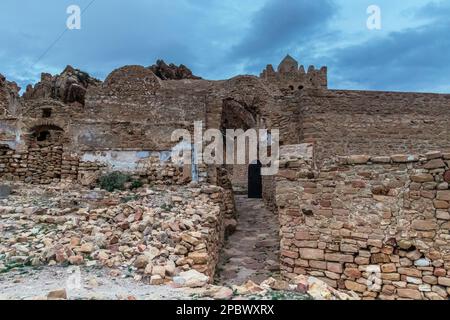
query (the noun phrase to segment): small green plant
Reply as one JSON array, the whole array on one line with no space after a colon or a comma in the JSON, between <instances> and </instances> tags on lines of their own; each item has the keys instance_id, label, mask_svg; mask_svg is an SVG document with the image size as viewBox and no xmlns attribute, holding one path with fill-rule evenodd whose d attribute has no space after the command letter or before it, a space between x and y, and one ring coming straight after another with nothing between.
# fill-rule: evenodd
<instances>
[{"instance_id":1,"label":"small green plant","mask_svg":"<svg viewBox=\"0 0 450 320\"><path fill-rule=\"evenodd\" d=\"M115 190L124 190L125 186L125 183L130 181L131 177L127 174L125 174L117 171L101 176L100 179L100 187L105 190L112 192Z\"/></svg>"},{"instance_id":2,"label":"small green plant","mask_svg":"<svg viewBox=\"0 0 450 320\"><path fill-rule=\"evenodd\" d=\"M136 179L132 181L130 188L132 190L137 189L143 186L143 184L141 180L138 180Z\"/></svg>"},{"instance_id":3,"label":"small green plant","mask_svg":"<svg viewBox=\"0 0 450 320\"><path fill-rule=\"evenodd\" d=\"M164 204L160 206L160 208L167 212L168 212L172 211L170 210L173 209L173 205L164 203Z\"/></svg>"}]
</instances>

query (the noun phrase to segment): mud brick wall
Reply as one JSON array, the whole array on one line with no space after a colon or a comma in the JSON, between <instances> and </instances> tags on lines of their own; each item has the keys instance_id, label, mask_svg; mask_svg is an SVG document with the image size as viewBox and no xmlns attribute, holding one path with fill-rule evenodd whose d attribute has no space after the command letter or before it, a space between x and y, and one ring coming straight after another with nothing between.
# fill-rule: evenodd
<instances>
[{"instance_id":1,"label":"mud brick wall","mask_svg":"<svg viewBox=\"0 0 450 320\"><path fill-rule=\"evenodd\" d=\"M341 157L334 161L330 161L319 170L314 170L310 162L300 159L282 159L280 172L276 179L276 199L281 227L281 267L283 275L288 278L301 274L309 274L320 278L336 288L354 291L366 299L447 299L450 295L450 153L430 152L420 156L410 155L378 156L371 157L366 155Z\"/></svg>"},{"instance_id":2,"label":"mud brick wall","mask_svg":"<svg viewBox=\"0 0 450 320\"><path fill-rule=\"evenodd\" d=\"M329 158L338 155L362 154L379 155L402 153L420 153L426 150L433 150L450 151L450 95L433 94L333 90L324 90L304 89L300 103L302 122L302 141L311 143L315 143L315 152L318 160Z\"/></svg>"}]
</instances>

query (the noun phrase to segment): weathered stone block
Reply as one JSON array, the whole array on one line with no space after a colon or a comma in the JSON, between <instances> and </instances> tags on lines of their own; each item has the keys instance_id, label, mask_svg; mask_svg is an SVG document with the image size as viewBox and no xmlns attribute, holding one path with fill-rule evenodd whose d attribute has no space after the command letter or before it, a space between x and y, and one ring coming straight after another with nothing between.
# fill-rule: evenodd
<instances>
[{"instance_id":1,"label":"weathered stone block","mask_svg":"<svg viewBox=\"0 0 450 320\"><path fill-rule=\"evenodd\" d=\"M286 250L282 250L281 253L282 256L291 258L295 259L299 257L299 253L297 252Z\"/></svg>"},{"instance_id":2,"label":"weathered stone block","mask_svg":"<svg viewBox=\"0 0 450 320\"><path fill-rule=\"evenodd\" d=\"M421 174L416 174L411 176L411 180L414 182L422 183L427 182L431 182L435 180L431 174L423 173L419 173Z\"/></svg>"},{"instance_id":3,"label":"weathered stone block","mask_svg":"<svg viewBox=\"0 0 450 320\"><path fill-rule=\"evenodd\" d=\"M450 287L450 278L448 277L439 277L438 280L438 284L446 287Z\"/></svg>"},{"instance_id":4,"label":"weathered stone block","mask_svg":"<svg viewBox=\"0 0 450 320\"><path fill-rule=\"evenodd\" d=\"M434 169L441 168L445 167L445 164L443 160L441 159L435 159L428 161L424 166L425 169Z\"/></svg>"},{"instance_id":5,"label":"weathered stone block","mask_svg":"<svg viewBox=\"0 0 450 320\"><path fill-rule=\"evenodd\" d=\"M337 263L327 262L327 270L332 271L330 272L341 273L343 272L343 268L341 263Z\"/></svg>"},{"instance_id":6,"label":"weathered stone block","mask_svg":"<svg viewBox=\"0 0 450 320\"><path fill-rule=\"evenodd\" d=\"M450 190L440 190L436 192L438 193L437 194L436 199L439 200L450 201Z\"/></svg>"},{"instance_id":7,"label":"weathered stone block","mask_svg":"<svg viewBox=\"0 0 450 320\"><path fill-rule=\"evenodd\" d=\"M396 272L397 269L395 264L393 263L388 263L390 264L385 264L381 265L381 271L384 273L391 273Z\"/></svg>"},{"instance_id":8,"label":"weathered stone block","mask_svg":"<svg viewBox=\"0 0 450 320\"><path fill-rule=\"evenodd\" d=\"M402 268L398 268L397 272L402 275L410 276L415 277L421 277L422 275L422 271L419 270L414 268L404 268L400 267Z\"/></svg>"},{"instance_id":9,"label":"weathered stone block","mask_svg":"<svg viewBox=\"0 0 450 320\"><path fill-rule=\"evenodd\" d=\"M413 162L418 161L418 157L416 155L398 154L396 155L392 155L391 157L392 161L398 163L402 163Z\"/></svg>"},{"instance_id":10,"label":"weathered stone block","mask_svg":"<svg viewBox=\"0 0 450 320\"><path fill-rule=\"evenodd\" d=\"M300 256L302 259L311 260L323 260L324 258L324 250L319 249L303 248L299 248Z\"/></svg>"},{"instance_id":11,"label":"weathered stone block","mask_svg":"<svg viewBox=\"0 0 450 320\"><path fill-rule=\"evenodd\" d=\"M348 255L337 253L326 253L325 256L325 260L328 261L346 263L351 263L354 261L354 257L352 255Z\"/></svg>"},{"instance_id":12,"label":"weathered stone block","mask_svg":"<svg viewBox=\"0 0 450 320\"><path fill-rule=\"evenodd\" d=\"M414 220L412 223L412 228L416 230L422 231L426 231L435 230L437 227L437 225L435 221L433 220Z\"/></svg>"},{"instance_id":13,"label":"weathered stone block","mask_svg":"<svg viewBox=\"0 0 450 320\"><path fill-rule=\"evenodd\" d=\"M409 289L397 289L397 293L399 297L403 298L407 298L415 300L421 300L423 299L422 295L419 290Z\"/></svg>"},{"instance_id":14,"label":"weathered stone block","mask_svg":"<svg viewBox=\"0 0 450 320\"><path fill-rule=\"evenodd\" d=\"M376 264L385 263L389 263L390 261L389 255L382 253L381 253L372 254L372 255L370 259L371 263Z\"/></svg>"},{"instance_id":15,"label":"weathered stone block","mask_svg":"<svg viewBox=\"0 0 450 320\"><path fill-rule=\"evenodd\" d=\"M349 290L361 293L365 292L367 288L367 286L353 281L347 280L345 282L345 288Z\"/></svg>"},{"instance_id":16,"label":"weathered stone block","mask_svg":"<svg viewBox=\"0 0 450 320\"><path fill-rule=\"evenodd\" d=\"M351 164L364 164L368 162L370 158L370 156L366 155L352 155L348 157L348 163Z\"/></svg>"}]
</instances>

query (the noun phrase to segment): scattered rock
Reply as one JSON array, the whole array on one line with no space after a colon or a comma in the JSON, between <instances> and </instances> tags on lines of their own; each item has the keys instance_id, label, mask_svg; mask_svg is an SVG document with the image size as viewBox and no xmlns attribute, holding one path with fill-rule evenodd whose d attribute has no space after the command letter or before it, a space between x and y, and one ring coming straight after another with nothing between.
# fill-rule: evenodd
<instances>
[{"instance_id":1,"label":"scattered rock","mask_svg":"<svg viewBox=\"0 0 450 320\"><path fill-rule=\"evenodd\" d=\"M51 291L47 294L47 299L50 300L67 300L67 293L65 289L61 289L57 290Z\"/></svg>"},{"instance_id":2,"label":"scattered rock","mask_svg":"<svg viewBox=\"0 0 450 320\"><path fill-rule=\"evenodd\" d=\"M177 276L173 278L174 283L179 286L189 287L193 288L197 287L201 287L205 286L208 282L209 281L209 277L195 270L190 270L188 271L182 272Z\"/></svg>"}]
</instances>

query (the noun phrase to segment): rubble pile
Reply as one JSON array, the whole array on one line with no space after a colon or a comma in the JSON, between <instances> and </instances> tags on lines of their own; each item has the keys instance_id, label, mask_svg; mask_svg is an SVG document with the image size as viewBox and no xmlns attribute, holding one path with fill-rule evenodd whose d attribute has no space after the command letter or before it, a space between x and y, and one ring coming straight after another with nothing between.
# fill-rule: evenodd
<instances>
[{"instance_id":1,"label":"rubble pile","mask_svg":"<svg viewBox=\"0 0 450 320\"><path fill-rule=\"evenodd\" d=\"M210 298L218 300L244 300L248 299L253 300L358 300L362 299L356 293L351 291L347 293L342 292L335 289L330 286L325 282L312 276L299 275L289 281L278 279L271 277L258 284L250 280L241 285L234 285L230 287L224 286L216 286L210 285L205 287L202 291L198 293L199 297L204 298Z\"/></svg>"},{"instance_id":2,"label":"rubble pile","mask_svg":"<svg viewBox=\"0 0 450 320\"><path fill-rule=\"evenodd\" d=\"M105 191L85 189L79 186L61 184L57 186L43 186L35 187L28 185L12 186L13 192L8 198L0 201L0 273L18 265L28 265L32 266L65 264L76 265L97 265L111 268L113 272L130 274L139 280L147 281L151 284L160 284L171 281L174 276L192 270L202 273L211 279L218 259L218 252L223 241L223 216L225 205L221 187L205 185L201 186L141 188L133 193L127 191L111 193Z\"/></svg>"}]
</instances>

